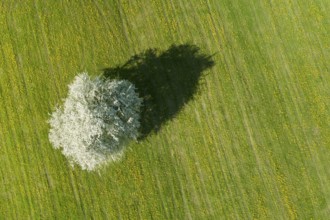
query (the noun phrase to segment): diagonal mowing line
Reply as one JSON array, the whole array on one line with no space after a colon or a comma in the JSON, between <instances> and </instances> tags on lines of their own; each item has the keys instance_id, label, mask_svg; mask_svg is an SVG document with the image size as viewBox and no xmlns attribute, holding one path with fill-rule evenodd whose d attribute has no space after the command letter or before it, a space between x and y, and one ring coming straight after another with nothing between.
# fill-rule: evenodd
<instances>
[{"instance_id":1,"label":"diagonal mowing line","mask_svg":"<svg viewBox=\"0 0 330 220\"><path fill-rule=\"evenodd\" d=\"M20 73L21 68L20 67L21 62L21 58L16 47L15 48L16 43L10 29L15 29L16 25L12 19L11 21L8 14L6 19L8 31L12 48L15 58L16 70ZM18 135L18 133L22 133L23 136L25 136L22 132L22 131L19 132L16 130L22 128L22 122L21 117L18 113L17 108L16 106L12 106L13 111L16 115L19 126L19 127L14 128L10 129L11 127L12 126L8 126L11 131L12 129L12 134L9 136L14 137L14 133ZM32 205L32 198L31 196L32 194L30 190L30 187L24 187L25 194L29 194L28 199L30 216L34 216L35 209ZM25 79L24 74L20 76L22 78L23 90L25 90L25 92L27 92L26 83ZM26 173L23 172L22 174L24 182L28 183ZM12 138L12 143L16 146L18 146L18 143L15 138ZM19 154L18 153L20 160L24 162L23 155ZM17 100L17 97L13 97L10 99L14 100L12 101ZM25 100L22 97L21 98L21 100ZM10 84L12 85L12 83L10 80ZM6 111L7 109L8 105L7 107L6 105ZM24 142L23 144L26 146ZM7 117L9 118L8 114ZM24 153L27 154L28 156L28 153ZM14 104L17 105L19 104Z\"/></svg>"},{"instance_id":2,"label":"diagonal mowing line","mask_svg":"<svg viewBox=\"0 0 330 220\"><path fill-rule=\"evenodd\" d=\"M36 127L32 125L37 125L37 121L35 113L33 106L34 106L30 100L33 100L27 85L26 82L25 77L24 79L25 74L23 65L22 60L17 48L14 46L16 45L13 39L13 36L11 36L11 39L15 55L17 70L23 80L23 86L24 94L26 95L27 99L27 103L28 109L31 113L30 117L31 121L27 122L30 131L33 131L37 141L38 146L42 147L41 138L39 135L39 132ZM41 160L42 163L44 168L44 171L46 174L49 189L53 188L52 187L52 183L49 180L48 171L45 165L45 161ZM41 154L42 158L45 158L41 150L39 153ZM41 169L39 167L39 174L43 173ZM25 177L25 181L27 181L26 176L23 172L23 176ZM27 198L31 199L31 191L29 191L30 196ZM14 23L13 28L15 25L15 21L13 20L12 19L13 25ZM19 119L19 123L23 122L21 121L23 120ZM15 113L19 116L17 117L20 118L20 117L17 112ZM23 144L27 147L25 141ZM24 189L29 189L29 187L25 187ZM31 216L33 216L33 212L32 211ZM25 136L24 133L23 136Z\"/></svg>"},{"instance_id":3,"label":"diagonal mowing line","mask_svg":"<svg viewBox=\"0 0 330 220\"><path fill-rule=\"evenodd\" d=\"M3 168L7 174L16 174L16 173L12 165L12 164L16 164L13 161L14 158L10 154L10 152L8 148L11 144L7 143L9 139L14 136L13 133L11 125L7 122L7 124L4 118L10 119L8 114L9 114L7 110L8 106L11 106L6 101L7 97L3 97L1 93L0 95L1 99L0 100L0 105L4 109L1 113L0 118L0 146L2 153L4 153L1 157L7 157L9 162L5 164L3 160L1 159L1 165L2 187L6 190L6 194L10 194L9 198L6 199L6 204L13 209L15 210L12 213L13 216L18 209L19 211L19 209L16 202L15 204L13 197L16 197L15 192L10 191L6 186L7 186L6 182L8 181L12 184L14 183L14 179L12 175L7 176L3 171ZM1 41L0 46L2 49L1 45ZM2 114L3 112L4 110L4 114ZM7 178L9 177L10 179Z\"/></svg>"},{"instance_id":4,"label":"diagonal mowing line","mask_svg":"<svg viewBox=\"0 0 330 220\"><path fill-rule=\"evenodd\" d=\"M321 177L320 170L318 169L322 169L320 165L320 158L319 151L311 151L312 147L310 143L307 139L307 135L305 129L304 130L302 124L303 118L302 120L301 114L296 114L304 134L305 142L308 143L309 147L309 151L312 156L314 156L313 158L315 165L317 160L318 164L318 167L316 168L319 179L322 186L323 193L326 195L325 191L324 191L327 181L325 180L322 181L323 178ZM314 40L313 38L312 40L310 34L308 34L307 27L302 24L300 24L300 26L303 31L304 36L307 40L308 43L307 46L309 50L309 54L310 54L315 65L320 73L322 73L322 71L317 64L318 59L315 54L315 48L314 51L311 45ZM294 4L295 8L295 14L299 14L300 15L302 14L301 10L301 6L297 3L299 2L294 1L295 5ZM326 58L325 60L325 54L324 50L325 50L320 43L318 38L319 51L320 50L323 57L322 57L325 62ZM299 86L299 88L294 87L295 96L298 97L298 89L301 95L302 94L303 94L302 90ZM285 68L286 68L288 73L292 72L291 71L288 64L286 62ZM330 199L326 196L327 205L330 205ZM326 69L329 70L328 66L326 64ZM293 96L291 94L293 101L295 100ZM323 173L327 173L326 172L323 168ZM290 77L290 74L288 74L288 77ZM325 83L324 82L322 79L322 83ZM298 109L295 111L298 112ZM285 61L284 57L283 60Z\"/></svg>"},{"instance_id":5,"label":"diagonal mowing line","mask_svg":"<svg viewBox=\"0 0 330 220\"><path fill-rule=\"evenodd\" d=\"M40 29L42 33L43 44L44 50L46 54L46 60L50 69L50 74L53 80L57 93L58 97L60 97L59 86L57 85L57 81L55 77L55 73L54 68L50 59L50 54L48 42L46 34L44 28L44 26L41 20L41 16L40 11L37 4L36 0L34 0L34 7L36 11L36 17L39 24ZM39 49L40 51L40 48Z\"/></svg>"},{"instance_id":6,"label":"diagonal mowing line","mask_svg":"<svg viewBox=\"0 0 330 220\"><path fill-rule=\"evenodd\" d=\"M240 112L244 128L245 128L251 149L255 158L257 165L259 176L261 178L264 188L268 192L270 192L269 188L266 183L265 179L263 178L263 174L262 167L264 167L261 159L257 150L257 145L253 136L253 130L251 127L248 116L247 116L243 101L242 102L243 97L240 95L238 82L234 74L238 71L243 71L245 72L249 70L246 67L245 61L235 55L231 48L228 48L229 52L228 56L224 60L227 71L230 75L230 79L233 86L236 97L238 101ZM225 26L224 25L225 41L230 43L232 45L239 51L243 51L239 45L234 41L229 39L230 35L230 28ZM251 97L253 98L250 87L247 80L245 78L244 84L248 87L248 91ZM228 60L232 60L233 64Z\"/></svg>"},{"instance_id":7,"label":"diagonal mowing line","mask_svg":"<svg viewBox=\"0 0 330 220\"><path fill-rule=\"evenodd\" d=\"M311 152L313 151L311 150L312 146L308 140L306 131L303 127L303 121L301 109L304 107L298 104L297 100L303 93L301 89L297 83L295 83L291 76L292 74L289 63L287 61L287 57L285 54L285 49L282 45L282 47L279 48L281 56L280 57L281 61L284 65L284 72L286 73L284 77L286 81L286 85L290 83L289 93L290 99L293 104L294 108L294 114L298 121L303 135L303 142L308 144L308 151L312 158L315 164L319 164L315 161L320 161L318 151ZM320 165L315 166L318 178L324 195L326 195L325 188L325 184L321 177L320 170ZM308 38L306 29L302 25L304 37L308 39ZM277 31L276 34L277 38L281 40L283 46L283 39ZM291 131L298 139L298 135L296 130L292 128ZM304 181L312 188L311 182L307 179ZM272 19L275 24L275 16L276 15L272 14ZM284 93L281 89L282 97L286 97ZM327 204L329 204L329 198L326 198ZM310 51L313 56L312 50L309 46ZM279 83L281 82L277 77L277 82ZM313 203L314 211L316 210ZM300 151L303 152L303 151L300 147ZM303 160L303 162L306 167L306 164ZM311 41L309 41L309 45L311 44Z\"/></svg>"},{"instance_id":8,"label":"diagonal mowing line","mask_svg":"<svg viewBox=\"0 0 330 220\"><path fill-rule=\"evenodd\" d=\"M120 16L121 25L123 34L126 40L126 42L131 48L132 44L131 46L132 41L129 36L129 23L128 25L127 17L123 8L122 7L121 0L116 0L116 8Z\"/></svg>"},{"instance_id":9,"label":"diagonal mowing line","mask_svg":"<svg viewBox=\"0 0 330 220\"><path fill-rule=\"evenodd\" d=\"M108 18L106 17L103 11L99 5L96 0L93 0L93 2L98 12L102 17L103 18L102 20L105 27L108 27L108 29L113 37L112 39L116 40L115 33L114 33L112 28L108 22L106 22L106 21L111 18ZM81 3L83 2L81 1L80 1Z\"/></svg>"},{"instance_id":10,"label":"diagonal mowing line","mask_svg":"<svg viewBox=\"0 0 330 220\"><path fill-rule=\"evenodd\" d=\"M245 98L241 96L239 92L239 85L237 84L241 81L239 81L233 77L233 74L230 74L231 79L235 94L238 101L239 108L243 124L244 127L248 138L250 147L253 153L255 160L257 164L257 168L259 175L259 176L262 181L264 189L269 193L271 190L268 186L265 179L264 178L264 172L263 167L265 167L264 163L259 154L257 149L257 145L253 134L253 129L250 123L250 119L247 115L247 110L245 106L244 99ZM241 58L238 58L232 57L232 59L236 67L241 68L240 72L241 71L246 72L249 70L246 67L245 61L243 60L237 60ZM251 98L253 98L251 91L250 86L247 80L245 80L244 83L248 88L247 88L249 95L250 93ZM238 49L241 49L237 44Z\"/></svg>"}]
</instances>

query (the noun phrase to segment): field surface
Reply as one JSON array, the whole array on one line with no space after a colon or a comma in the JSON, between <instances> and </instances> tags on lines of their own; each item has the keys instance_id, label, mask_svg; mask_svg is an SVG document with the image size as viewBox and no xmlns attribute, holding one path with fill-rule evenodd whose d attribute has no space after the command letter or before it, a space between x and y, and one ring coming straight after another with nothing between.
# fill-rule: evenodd
<instances>
[{"instance_id":1,"label":"field surface","mask_svg":"<svg viewBox=\"0 0 330 220\"><path fill-rule=\"evenodd\" d=\"M5 0L0 3L0 219L328 219L330 215L330 92L330 0L197 0L83 1L16 1ZM144 110L143 136L139 141L130 144L124 158L120 162L109 165L98 172L87 172L76 167L72 168L60 151L53 149L48 139L48 116L67 94L67 86L78 73L84 70L95 76L104 72L110 76L129 77L139 85L141 95L153 97L151 114ZM136 71L142 75L131 76Z\"/></svg>"}]
</instances>

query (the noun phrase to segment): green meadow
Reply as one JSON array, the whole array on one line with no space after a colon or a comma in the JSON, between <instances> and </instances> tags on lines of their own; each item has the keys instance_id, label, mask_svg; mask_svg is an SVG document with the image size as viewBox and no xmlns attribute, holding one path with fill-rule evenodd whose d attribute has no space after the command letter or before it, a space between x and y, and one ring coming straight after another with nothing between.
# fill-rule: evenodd
<instances>
[{"instance_id":1,"label":"green meadow","mask_svg":"<svg viewBox=\"0 0 330 220\"><path fill-rule=\"evenodd\" d=\"M25 1L5 0L0 3L0 219L328 219L330 215L330 92L330 2L326 0L249 0L138 0L93 0ZM68 85L78 73L86 71L93 75L107 73L122 77L138 69L143 75L134 77L133 81L149 87L152 83L159 110L152 112L152 118L146 110L143 115L145 134L139 141L130 143L121 161L112 163L96 172L89 172L71 166L59 150L54 150L48 140L50 114L67 95ZM125 64L136 57L135 64L127 69ZM157 92L157 87L166 89Z\"/></svg>"}]
</instances>

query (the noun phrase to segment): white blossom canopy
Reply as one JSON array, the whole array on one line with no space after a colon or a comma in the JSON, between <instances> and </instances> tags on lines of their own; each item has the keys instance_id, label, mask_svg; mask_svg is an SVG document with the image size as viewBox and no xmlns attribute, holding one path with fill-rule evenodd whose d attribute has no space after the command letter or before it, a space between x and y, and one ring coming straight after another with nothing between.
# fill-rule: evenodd
<instances>
[{"instance_id":1,"label":"white blossom canopy","mask_svg":"<svg viewBox=\"0 0 330 220\"><path fill-rule=\"evenodd\" d=\"M55 149L62 149L62 153L68 158L72 165L76 164L80 165L82 169L89 170L93 170L103 164L119 159L122 155L127 141L138 138L138 134L140 114L140 109L142 102L135 90L134 85L128 81L124 80L110 80L103 77L90 78L87 73L83 73L75 77L74 81L69 86L69 90L68 97L65 99L63 107L58 108L53 112L49 121L50 125L49 139Z\"/></svg>"}]
</instances>

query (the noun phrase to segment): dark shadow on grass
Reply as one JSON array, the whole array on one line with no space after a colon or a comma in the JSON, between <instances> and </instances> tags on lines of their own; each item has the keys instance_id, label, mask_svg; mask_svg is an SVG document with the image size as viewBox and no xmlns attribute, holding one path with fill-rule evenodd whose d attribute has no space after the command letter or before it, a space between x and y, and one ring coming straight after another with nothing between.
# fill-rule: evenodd
<instances>
[{"instance_id":1,"label":"dark shadow on grass","mask_svg":"<svg viewBox=\"0 0 330 220\"><path fill-rule=\"evenodd\" d=\"M128 80L136 86L139 94L143 99L143 106L141 112L141 126L140 131L142 140L152 132L158 132L162 125L167 121L173 118L182 108L187 102L193 98L198 88L198 82L203 71L212 67L214 63L209 55L203 54L197 46L188 44L182 45L173 45L165 51L159 51L156 49L149 49L142 53L132 56L124 65L113 68L107 68L103 69L105 77L109 77L112 79L123 79Z\"/></svg>"}]
</instances>

